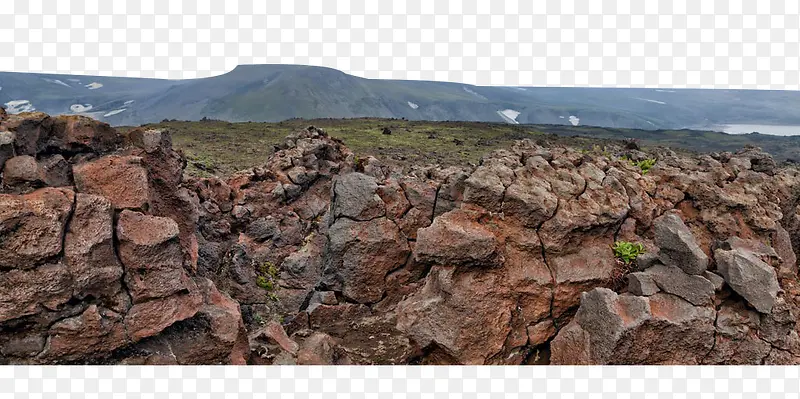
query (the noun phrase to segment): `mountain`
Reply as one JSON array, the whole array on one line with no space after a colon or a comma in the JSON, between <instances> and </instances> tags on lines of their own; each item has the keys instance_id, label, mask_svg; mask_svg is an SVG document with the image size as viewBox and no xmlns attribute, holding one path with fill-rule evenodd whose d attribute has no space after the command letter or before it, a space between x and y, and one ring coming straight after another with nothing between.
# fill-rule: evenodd
<instances>
[{"instance_id":1,"label":"mountain","mask_svg":"<svg viewBox=\"0 0 800 399\"><path fill-rule=\"evenodd\" d=\"M0 102L12 113L35 109L52 114L85 114L115 125L136 125L168 119L195 120L206 118L234 121L260 121L271 122L292 119L375 117L441 121L446 120L540 124L587 125L622 128L656 129L699 128L725 124L757 124L800 125L800 116L795 111L800 105L800 92L772 91L689 89L508 87L480 86L443 82L364 79L330 68L293 65L244 65L220 76L199 79L173 80L0 72Z\"/></svg>"}]
</instances>

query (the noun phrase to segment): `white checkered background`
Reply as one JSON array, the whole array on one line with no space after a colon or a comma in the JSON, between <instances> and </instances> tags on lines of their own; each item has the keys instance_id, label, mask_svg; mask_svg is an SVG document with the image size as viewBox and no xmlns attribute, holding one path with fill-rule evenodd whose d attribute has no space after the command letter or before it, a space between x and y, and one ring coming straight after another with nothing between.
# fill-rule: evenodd
<instances>
[{"instance_id":1,"label":"white checkered background","mask_svg":"<svg viewBox=\"0 0 800 399\"><path fill-rule=\"evenodd\" d=\"M621 1L580 0L514 1L379 1L283 0L279 1L167 0L2 0L0 7L0 70L183 79L219 75L240 64L283 63L329 66L361 77L376 78L440 80L485 85L672 87L774 89L798 89L800 85L800 16L796 1L731 0ZM486 398L529 397L537 392L550 397L630 398L635 397L691 398L777 396L797 398L800 387L798 367L528 367L0 367L0 397L53 398L114 398L128 395L156 398L184 395L197 398L277 397L338 397Z\"/></svg>"}]
</instances>

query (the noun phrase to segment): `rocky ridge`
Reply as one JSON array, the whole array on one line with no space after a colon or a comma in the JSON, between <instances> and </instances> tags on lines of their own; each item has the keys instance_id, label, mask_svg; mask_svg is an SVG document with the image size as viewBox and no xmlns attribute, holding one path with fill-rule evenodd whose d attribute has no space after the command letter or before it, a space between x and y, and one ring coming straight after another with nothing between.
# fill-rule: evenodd
<instances>
[{"instance_id":1,"label":"rocky ridge","mask_svg":"<svg viewBox=\"0 0 800 399\"><path fill-rule=\"evenodd\" d=\"M6 363L217 364L780 364L800 364L796 250L800 237L797 208L800 177L795 169L778 167L769 155L755 149L687 157L663 149L650 154L622 146L606 156L524 140L489 155L476 167L416 167L404 174L374 158L358 159L340 142L314 126L291 135L264 164L226 179L184 177L185 159L171 147L169 131L138 129L121 136L107 125L85 118L28 113L1 117L0 128L0 360ZM647 252L629 266L616 259L610 247L618 240L642 243ZM646 174L628 160L657 159L656 165Z\"/></svg>"}]
</instances>

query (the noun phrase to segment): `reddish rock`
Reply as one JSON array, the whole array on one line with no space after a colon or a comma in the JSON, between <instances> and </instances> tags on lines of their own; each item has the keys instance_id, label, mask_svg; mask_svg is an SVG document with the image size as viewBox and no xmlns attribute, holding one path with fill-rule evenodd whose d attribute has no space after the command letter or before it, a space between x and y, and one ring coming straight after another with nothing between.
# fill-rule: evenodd
<instances>
[{"instance_id":1,"label":"reddish rock","mask_svg":"<svg viewBox=\"0 0 800 399\"><path fill-rule=\"evenodd\" d=\"M548 263L553 270L555 277L555 286L553 306L554 316L558 316L579 304L581 293L598 286L604 286L610 283L614 270L618 265L610 248L611 242L599 242L587 242L583 247L574 249L571 253L563 254L548 254Z\"/></svg>"},{"instance_id":2,"label":"reddish rock","mask_svg":"<svg viewBox=\"0 0 800 399\"><path fill-rule=\"evenodd\" d=\"M542 223L552 217L558 204L558 197L550 191L551 187L550 183L530 175L524 175L510 185L506 191L502 208L504 213L519 220L523 224L528 227L537 227Z\"/></svg>"},{"instance_id":3,"label":"reddish rock","mask_svg":"<svg viewBox=\"0 0 800 399\"><path fill-rule=\"evenodd\" d=\"M62 151L69 152L94 152L99 153L111 151L119 146L122 142L122 136L117 133L109 124L92 119L88 117L77 115L62 115L52 118L53 124L52 134L45 146L51 148L57 148Z\"/></svg>"},{"instance_id":4,"label":"reddish rock","mask_svg":"<svg viewBox=\"0 0 800 399\"><path fill-rule=\"evenodd\" d=\"M471 175L464 182L465 186L463 194L464 202L474 204L482 207L489 211L500 212L505 190L512 183L514 176L514 171L505 165L490 163L481 166Z\"/></svg>"},{"instance_id":5,"label":"reddish rock","mask_svg":"<svg viewBox=\"0 0 800 399\"><path fill-rule=\"evenodd\" d=\"M72 284L71 277L66 267L60 264L43 265L31 270L13 270L0 272L0 322L6 321L38 313L45 309L54 310L69 300L72 295Z\"/></svg>"},{"instance_id":6,"label":"reddish rock","mask_svg":"<svg viewBox=\"0 0 800 399\"><path fill-rule=\"evenodd\" d=\"M329 242L325 255L324 280L331 289L340 290L347 297L360 303L375 303L381 299L385 290L385 277L389 272L402 266L406 261L410 252L406 239L401 235L396 224L384 217L367 222L357 222L347 219L340 219L328 230Z\"/></svg>"},{"instance_id":7,"label":"reddish rock","mask_svg":"<svg viewBox=\"0 0 800 399\"><path fill-rule=\"evenodd\" d=\"M178 226L174 221L168 218L151 216L136 212L126 210L120 213L117 229L117 235L120 242L120 255L124 264L128 267L144 269L156 268L160 266L174 267L180 265L180 251L175 246L178 233Z\"/></svg>"},{"instance_id":8,"label":"reddish rock","mask_svg":"<svg viewBox=\"0 0 800 399\"><path fill-rule=\"evenodd\" d=\"M418 231L414 257L419 262L458 266L493 266L498 260L498 240L492 232L476 220L478 215L466 211L454 210L436 218L431 226Z\"/></svg>"},{"instance_id":9,"label":"reddish rock","mask_svg":"<svg viewBox=\"0 0 800 399\"><path fill-rule=\"evenodd\" d=\"M382 201L384 202L386 210L386 217L392 220L396 220L400 218L411 209L411 205L399 183L394 179L390 179L377 188L377 192Z\"/></svg>"},{"instance_id":10,"label":"reddish rock","mask_svg":"<svg viewBox=\"0 0 800 399\"><path fill-rule=\"evenodd\" d=\"M61 361L73 361L89 357L98 358L108 355L112 351L125 345L129 342L127 338L121 315L107 309L100 308L96 305L91 305L81 315L60 321L52 326L49 331L49 342L42 355L45 358Z\"/></svg>"},{"instance_id":11,"label":"reddish rock","mask_svg":"<svg viewBox=\"0 0 800 399\"><path fill-rule=\"evenodd\" d=\"M421 347L437 346L461 364L482 364L502 350L510 333L515 333L523 339L518 346L524 345L528 340L526 328L539 322L549 315L552 298L551 289L546 286L551 282L550 274L541 258L541 247L529 251L520 251L514 254L504 268L462 270L458 268L435 266L430 271L422 288L397 305L397 329L407 334ZM545 341L531 342L534 346ZM539 334L535 339L544 337Z\"/></svg>"},{"instance_id":12,"label":"reddish rock","mask_svg":"<svg viewBox=\"0 0 800 399\"><path fill-rule=\"evenodd\" d=\"M179 294L168 297L135 304L126 315L124 321L125 327L131 340L135 342L158 334L166 328L179 321L185 320L194 316L202 305L203 298L200 294L193 292L186 294Z\"/></svg>"},{"instance_id":13,"label":"reddish rock","mask_svg":"<svg viewBox=\"0 0 800 399\"><path fill-rule=\"evenodd\" d=\"M71 190L63 189L46 188L24 195L10 195L0 194L0 268L10 268L29 269L61 253L62 249L62 242L65 225L73 206L74 194Z\"/></svg>"},{"instance_id":14,"label":"reddish rock","mask_svg":"<svg viewBox=\"0 0 800 399\"><path fill-rule=\"evenodd\" d=\"M119 242L119 256L126 269L125 280L135 303L155 298L161 298L189 289L191 283L183 268L183 257L178 236L178 225L171 219L146 215L126 210L120 214L117 227L117 235Z\"/></svg>"},{"instance_id":15,"label":"reddish rock","mask_svg":"<svg viewBox=\"0 0 800 399\"><path fill-rule=\"evenodd\" d=\"M316 332L303 340L297 355L297 365L347 365L351 363L344 352L338 347L336 339L327 334Z\"/></svg>"},{"instance_id":16,"label":"reddish rock","mask_svg":"<svg viewBox=\"0 0 800 399\"><path fill-rule=\"evenodd\" d=\"M204 365L211 364L244 365L249 351L248 339L238 303L219 291L212 282L206 279L198 279L197 284L198 289L202 295L203 304L192 318L177 323L171 326L163 335L168 342L179 364L186 365Z\"/></svg>"},{"instance_id":17,"label":"reddish rock","mask_svg":"<svg viewBox=\"0 0 800 399\"><path fill-rule=\"evenodd\" d=\"M100 195L110 199L116 209L143 209L148 205L149 192L147 171L142 166L140 157L110 155L93 161L77 165L73 168L75 183L79 192Z\"/></svg>"},{"instance_id":18,"label":"reddish rock","mask_svg":"<svg viewBox=\"0 0 800 399\"><path fill-rule=\"evenodd\" d=\"M297 355L299 348L298 344L288 337L280 323L272 321L265 326L260 328L250 335L250 341L263 337L268 338L272 342L278 345L285 351L293 355Z\"/></svg>"},{"instance_id":19,"label":"reddish rock","mask_svg":"<svg viewBox=\"0 0 800 399\"><path fill-rule=\"evenodd\" d=\"M74 281L74 296L81 298L91 294L96 297L111 296L120 289L120 280L123 274L122 264L118 260L114 249L113 236L113 209L110 201L103 197L85 194L77 194L74 212L67 231L64 242L64 261Z\"/></svg>"},{"instance_id":20,"label":"reddish rock","mask_svg":"<svg viewBox=\"0 0 800 399\"><path fill-rule=\"evenodd\" d=\"M715 312L712 308L696 307L673 295L658 293L650 297L640 297L628 295L619 295L607 289L597 288L582 295L580 308L571 322L561 330L551 344L551 362L556 365L585 364L700 364L705 356L714 346L714 326Z\"/></svg>"},{"instance_id":21,"label":"reddish rock","mask_svg":"<svg viewBox=\"0 0 800 399\"><path fill-rule=\"evenodd\" d=\"M7 357L24 358L33 358L43 351L46 343L46 337L40 333L30 333L19 336L15 336L9 339L0 349L0 354Z\"/></svg>"}]
</instances>

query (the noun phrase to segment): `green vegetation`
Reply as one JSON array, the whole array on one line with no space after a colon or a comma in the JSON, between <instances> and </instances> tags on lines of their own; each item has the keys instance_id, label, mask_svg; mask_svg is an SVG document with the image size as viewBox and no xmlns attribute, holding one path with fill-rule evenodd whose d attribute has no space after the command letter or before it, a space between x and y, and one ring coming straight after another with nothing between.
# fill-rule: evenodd
<instances>
[{"instance_id":1,"label":"green vegetation","mask_svg":"<svg viewBox=\"0 0 800 399\"><path fill-rule=\"evenodd\" d=\"M651 168L655 165L656 161L655 159L644 159L646 160L636 161L631 161L632 165L636 166L636 167L640 168L642 176L648 173Z\"/></svg>"},{"instance_id":2,"label":"green vegetation","mask_svg":"<svg viewBox=\"0 0 800 399\"><path fill-rule=\"evenodd\" d=\"M279 271L275 265L271 262L268 261L261 264L258 269L257 272L256 282L257 286L265 290L269 298L274 301L278 300L276 293L278 286Z\"/></svg>"},{"instance_id":3,"label":"green vegetation","mask_svg":"<svg viewBox=\"0 0 800 399\"><path fill-rule=\"evenodd\" d=\"M200 177L215 175L224 178L237 171L263 164L273 151L273 146L283 143L287 135L312 125L324 129L332 136L343 140L360 161L371 155L385 161L403 165L439 164L444 167L455 165L477 164L482 157L494 150L510 147L516 140L528 138L543 144L568 145L592 154L611 157L608 145L612 139L622 147L629 139L636 139L641 147L665 146L684 152L736 151L747 145L756 145L771 153L778 161L789 159L800 160L800 136L782 137L759 135L733 135L704 131L682 130L644 130L558 125L513 125L500 123L411 121L399 119L356 118L352 119L318 119L312 120L294 119L276 123L247 122L235 123L211 120L194 122L168 121L146 126L169 129L172 133L174 146L185 154L188 161L187 174ZM381 134L385 126L392 130L392 135ZM641 171L649 170L646 165L640 165ZM122 126L123 131L131 128Z\"/></svg>"},{"instance_id":4,"label":"green vegetation","mask_svg":"<svg viewBox=\"0 0 800 399\"><path fill-rule=\"evenodd\" d=\"M612 248L615 257L623 262L627 265L631 264L637 257L645 252L644 246L639 243L633 243L625 241L616 241Z\"/></svg>"}]
</instances>

